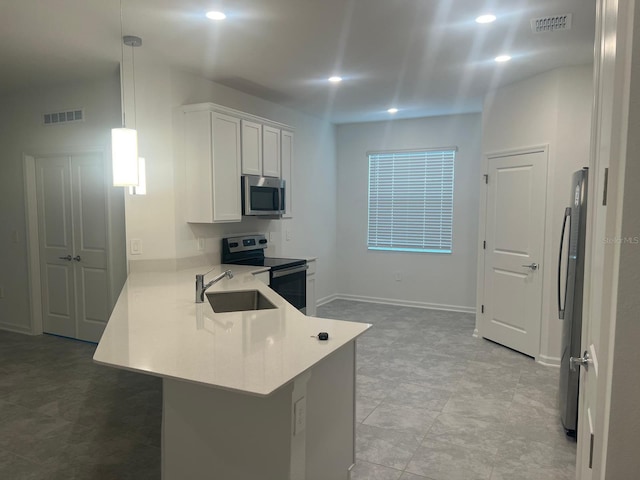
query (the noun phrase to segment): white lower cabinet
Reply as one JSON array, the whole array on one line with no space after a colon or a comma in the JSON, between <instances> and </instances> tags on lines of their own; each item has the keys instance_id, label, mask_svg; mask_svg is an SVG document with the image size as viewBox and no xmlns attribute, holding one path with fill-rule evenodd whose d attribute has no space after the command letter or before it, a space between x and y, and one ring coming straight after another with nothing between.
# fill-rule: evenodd
<instances>
[{"instance_id":1,"label":"white lower cabinet","mask_svg":"<svg viewBox=\"0 0 640 480\"><path fill-rule=\"evenodd\" d=\"M316 295L315 291L316 269L316 259L307 261L308 266L306 280L306 314L309 316L316 316Z\"/></svg>"}]
</instances>

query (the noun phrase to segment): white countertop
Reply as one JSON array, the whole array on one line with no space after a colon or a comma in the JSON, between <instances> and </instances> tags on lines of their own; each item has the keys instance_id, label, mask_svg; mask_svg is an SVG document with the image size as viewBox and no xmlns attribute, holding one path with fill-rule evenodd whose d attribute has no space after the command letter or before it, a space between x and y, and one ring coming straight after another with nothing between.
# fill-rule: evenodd
<instances>
[{"instance_id":1,"label":"white countertop","mask_svg":"<svg viewBox=\"0 0 640 480\"><path fill-rule=\"evenodd\" d=\"M99 364L165 377L174 378L255 395L267 396L370 328L368 324L309 317L301 313L259 280L254 279L253 274L267 270L263 267L255 267L232 265L218 265L214 267L183 270L178 272L132 273L127 280L94 355L94 360ZM267 310L220 313L214 313L207 300L199 305L195 303L195 275L208 270L214 268L205 278L205 283L227 268L234 272L234 279L226 278L209 288L206 292L242 290L258 290L278 308ZM322 331L329 332L329 341L323 341L310 337Z\"/></svg>"}]
</instances>

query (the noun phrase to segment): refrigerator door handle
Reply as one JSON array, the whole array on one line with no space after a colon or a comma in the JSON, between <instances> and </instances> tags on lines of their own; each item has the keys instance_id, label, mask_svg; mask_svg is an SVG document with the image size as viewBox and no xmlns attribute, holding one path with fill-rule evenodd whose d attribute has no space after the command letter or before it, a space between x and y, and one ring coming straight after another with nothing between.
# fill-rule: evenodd
<instances>
[{"instance_id":1,"label":"refrigerator door handle","mask_svg":"<svg viewBox=\"0 0 640 480\"><path fill-rule=\"evenodd\" d=\"M565 279L565 305L562 304L561 293L561 283L562 261L562 257L565 233L567 223L567 219L571 219L571 208L567 207L565 210L562 228L558 259L557 284L557 297L558 305L559 319L564 319L565 310L566 302L566 283L567 279Z\"/></svg>"}]
</instances>

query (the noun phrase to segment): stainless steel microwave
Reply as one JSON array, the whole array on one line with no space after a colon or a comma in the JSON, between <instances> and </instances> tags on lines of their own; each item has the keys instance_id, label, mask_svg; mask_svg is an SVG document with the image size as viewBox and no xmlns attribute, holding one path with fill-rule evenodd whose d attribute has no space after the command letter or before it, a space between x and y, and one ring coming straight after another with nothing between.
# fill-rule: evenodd
<instances>
[{"instance_id":1,"label":"stainless steel microwave","mask_svg":"<svg viewBox=\"0 0 640 480\"><path fill-rule=\"evenodd\" d=\"M247 175L241 177L242 199L242 207L243 215L249 215L253 216L260 215L282 215L285 211L285 203L286 199L285 190L285 181L278 178Z\"/></svg>"}]
</instances>

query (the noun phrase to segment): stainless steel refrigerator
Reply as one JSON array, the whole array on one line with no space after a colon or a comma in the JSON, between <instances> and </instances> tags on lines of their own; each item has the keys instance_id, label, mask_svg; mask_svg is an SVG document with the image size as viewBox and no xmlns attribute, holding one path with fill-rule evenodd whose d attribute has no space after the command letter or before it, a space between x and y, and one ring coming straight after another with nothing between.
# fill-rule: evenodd
<instances>
[{"instance_id":1,"label":"stainless steel refrigerator","mask_svg":"<svg viewBox=\"0 0 640 480\"><path fill-rule=\"evenodd\" d=\"M559 388L559 404L562 424L567 434L575 436L577 425L578 411L579 369L571 370L570 357L581 357L582 312L584 277L584 265L587 212L588 167L573 173L571 191L571 206L565 209L559 253L558 268L558 301L559 317L563 322L562 345Z\"/></svg>"}]
</instances>

